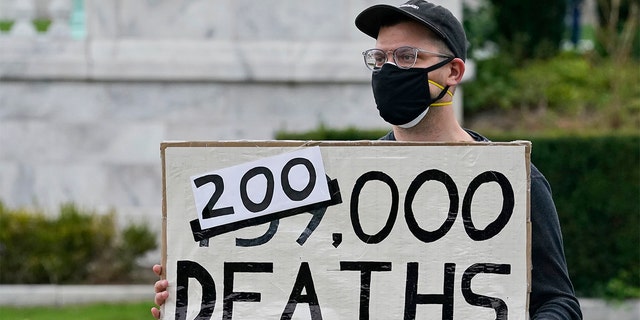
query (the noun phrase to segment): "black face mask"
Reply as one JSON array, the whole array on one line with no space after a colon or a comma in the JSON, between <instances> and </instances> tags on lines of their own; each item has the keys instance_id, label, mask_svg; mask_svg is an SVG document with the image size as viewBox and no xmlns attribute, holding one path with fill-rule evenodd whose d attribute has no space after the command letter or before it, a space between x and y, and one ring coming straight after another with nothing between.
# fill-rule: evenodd
<instances>
[{"instance_id":1,"label":"black face mask","mask_svg":"<svg viewBox=\"0 0 640 320\"><path fill-rule=\"evenodd\" d=\"M394 125L402 126L412 122L422 115L426 113L430 105L439 100L447 93L449 86L444 87L441 93L436 97L432 99L429 89L429 85L428 72L435 70L449 63L454 58L450 58L442 61L434 65L427 68L418 68L402 69L393 64L387 63L380 68L373 71L372 76L372 85L374 98L381 117L386 121ZM418 120L413 125L417 124Z\"/></svg>"}]
</instances>

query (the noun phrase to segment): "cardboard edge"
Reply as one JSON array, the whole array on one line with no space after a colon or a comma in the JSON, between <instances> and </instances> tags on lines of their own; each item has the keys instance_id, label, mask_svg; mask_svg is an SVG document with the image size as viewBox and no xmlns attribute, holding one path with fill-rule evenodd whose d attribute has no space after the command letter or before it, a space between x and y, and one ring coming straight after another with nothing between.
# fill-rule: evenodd
<instances>
[{"instance_id":1,"label":"cardboard edge","mask_svg":"<svg viewBox=\"0 0 640 320\"><path fill-rule=\"evenodd\" d=\"M162 228L161 257L161 262L162 268L161 279L166 279L167 249L167 206L166 183L166 157L165 153L166 151L167 145L163 143L160 150L161 154L162 185L162 220L161 222Z\"/></svg>"},{"instance_id":2,"label":"cardboard edge","mask_svg":"<svg viewBox=\"0 0 640 320\"><path fill-rule=\"evenodd\" d=\"M161 166L162 188L162 202L161 241L161 261L162 271L159 277L163 280L167 279L166 273L167 267L167 205L166 182L166 150L168 145L164 143L161 143L160 148ZM161 316L160 319L165 319L166 309L166 303L159 307Z\"/></svg>"},{"instance_id":3,"label":"cardboard edge","mask_svg":"<svg viewBox=\"0 0 640 320\"><path fill-rule=\"evenodd\" d=\"M419 146L508 146L521 145L530 147L531 141L519 140L508 142L407 142L380 140L343 140L339 141L327 140L221 140L219 141L165 141L161 143L162 150L169 147L300 147L323 146Z\"/></svg>"},{"instance_id":4,"label":"cardboard edge","mask_svg":"<svg viewBox=\"0 0 640 320\"><path fill-rule=\"evenodd\" d=\"M527 202L526 207L527 208L526 215L526 237L527 245L526 249L527 269L527 284L526 309L529 310L530 302L530 296L532 288L532 261L531 257L532 251L532 234L531 211L531 161L532 143L529 141L518 141L522 142L525 148L525 162L527 183L526 184L527 188L526 199Z\"/></svg>"}]
</instances>

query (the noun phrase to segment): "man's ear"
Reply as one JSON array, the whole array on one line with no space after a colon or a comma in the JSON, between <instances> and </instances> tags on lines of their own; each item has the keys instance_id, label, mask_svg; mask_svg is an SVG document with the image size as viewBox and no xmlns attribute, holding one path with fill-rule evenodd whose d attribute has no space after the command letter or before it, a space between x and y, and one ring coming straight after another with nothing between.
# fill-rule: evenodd
<instances>
[{"instance_id":1,"label":"man's ear","mask_svg":"<svg viewBox=\"0 0 640 320\"><path fill-rule=\"evenodd\" d=\"M463 60L459 58L455 58L447 65L449 72L447 76L446 84L449 86L457 86L461 81L465 71L465 64Z\"/></svg>"}]
</instances>

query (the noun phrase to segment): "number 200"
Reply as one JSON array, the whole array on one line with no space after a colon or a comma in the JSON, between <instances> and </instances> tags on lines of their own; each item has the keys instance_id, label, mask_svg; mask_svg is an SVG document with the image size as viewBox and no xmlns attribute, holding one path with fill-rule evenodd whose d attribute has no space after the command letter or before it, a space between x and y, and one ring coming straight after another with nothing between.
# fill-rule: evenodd
<instances>
[{"instance_id":1,"label":"number 200","mask_svg":"<svg viewBox=\"0 0 640 320\"><path fill-rule=\"evenodd\" d=\"M247 171L242 177L240 183L240 196L243 206L251 212L255 213L263 211L268 208L273 199L275 184L273 172L269 168L262 166L258 166ZM305 158L297 158L290 159L283 167L280 177L282 188L286 196L293 201L300 201L305 199L312 193L316 183L317 175L316 171L311 161ZM220 175L214 174L210 174L195 179L194 183L197 188L209 183L214 184L215 189L202 213L204 219L233 214L235 211L233 207L227 207L215 208L215 205L223 194L225 189L223 179ZM266 180L266 191L263 199L259 202L255 202L250 199L247 190L247 185L250 180L258 175L262 175ZM292 168L300 164L305 167L309 175L309 179L306 186L300 190L296 190L290 185L289 176Z\"/></svg>"}]
</instances>

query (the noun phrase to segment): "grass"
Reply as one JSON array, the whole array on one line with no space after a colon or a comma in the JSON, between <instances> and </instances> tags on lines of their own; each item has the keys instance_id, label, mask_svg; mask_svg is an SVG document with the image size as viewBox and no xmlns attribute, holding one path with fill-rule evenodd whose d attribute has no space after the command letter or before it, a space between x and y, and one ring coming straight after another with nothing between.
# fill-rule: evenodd
<instances>
[{"instance_id":1,"label":"grass","mask_svg":"<svg viewBox=\"0 0 640 320\"><path fill-rule=\"evenodd\" d=\"M153 304L152 300L147 302L139 302L115 304L98 304L76 305L53 307L0 307L0 320L66 320L70 319L85 320L114 320L112 319L126 320L152 319L150 309Z\"/></svg>"}]
</instances>

